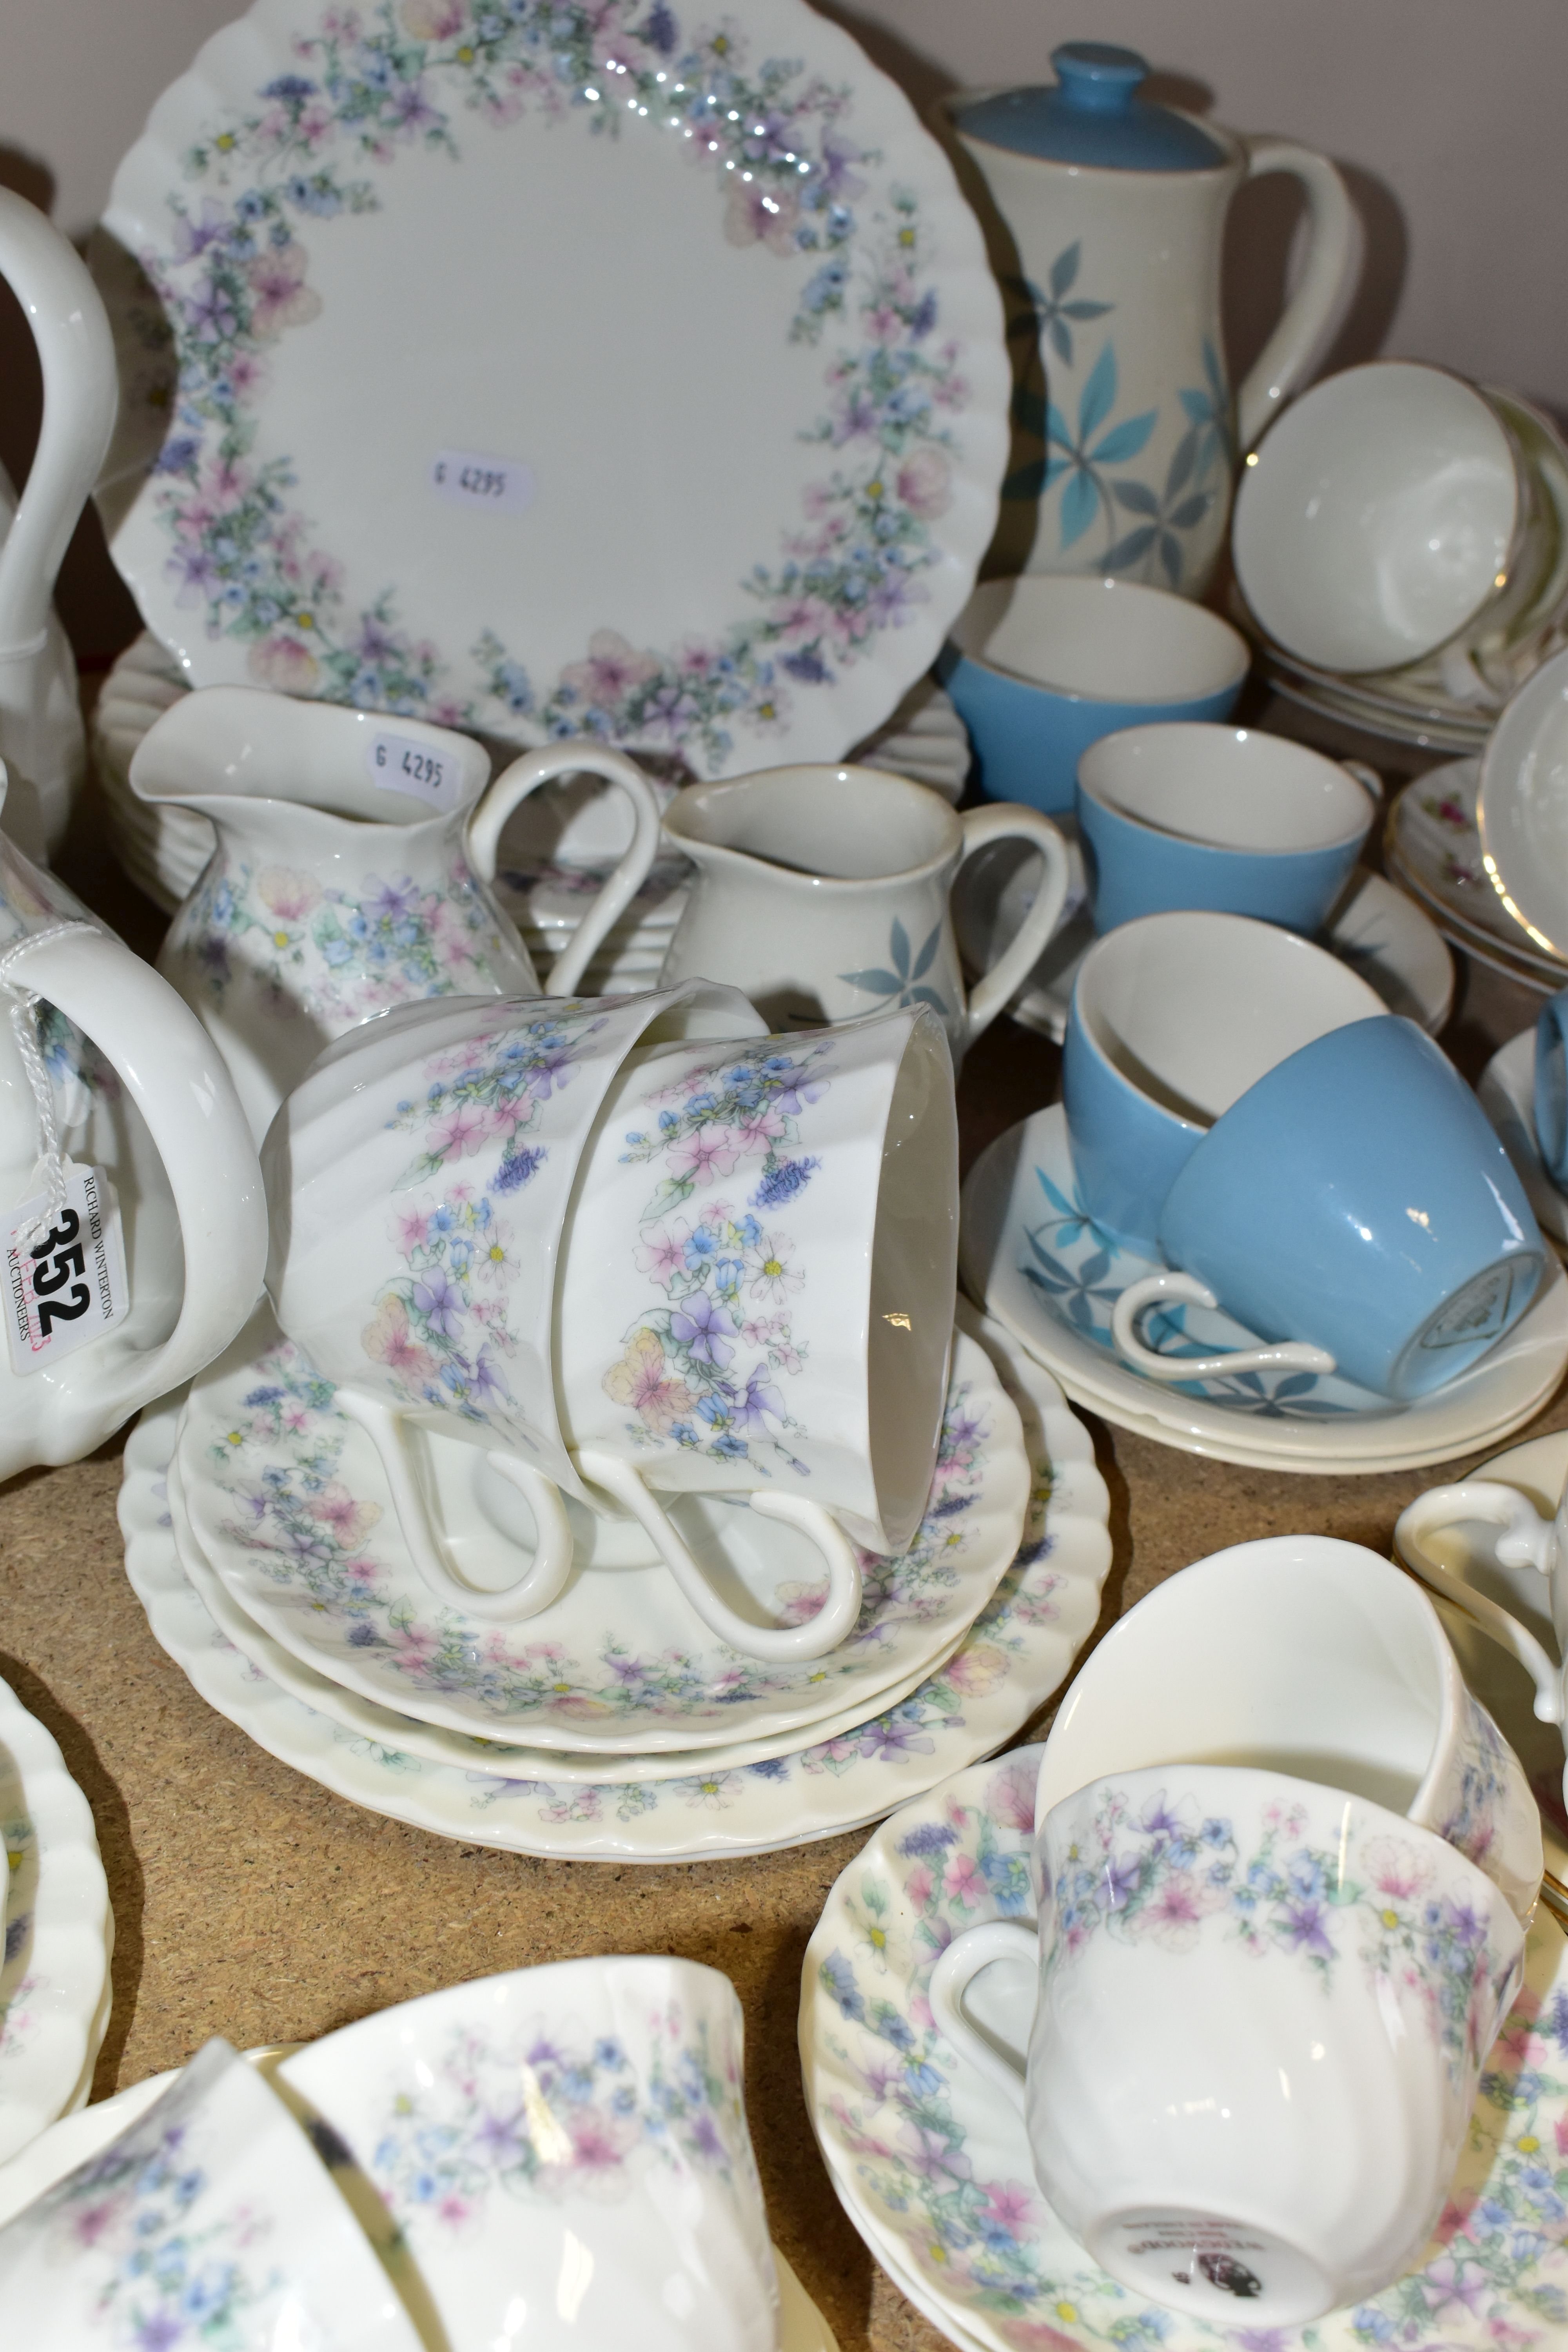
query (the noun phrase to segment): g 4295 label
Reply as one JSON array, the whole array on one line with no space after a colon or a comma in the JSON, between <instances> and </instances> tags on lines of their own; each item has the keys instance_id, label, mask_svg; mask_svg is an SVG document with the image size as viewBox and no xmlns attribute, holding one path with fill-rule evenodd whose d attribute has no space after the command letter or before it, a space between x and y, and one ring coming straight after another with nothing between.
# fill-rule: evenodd
<instances>
[{"instance_id":1,"label":"g 4295 label","mask_svg":"<svg viewBox=\"0 0 1568 2352\"><path fill-rule=\"evenodd\" d=\"M532 468L520 461L472 451L443 450L437 453L431 467L431 485L442 499L472 509L508 513L521 513L532 501L535 485Z\"/></svg>"},{"instance_id":2,"label":"g 4295 label","mask_svg":"<svg viewBox=\"0 0 1568 2352\"><path fill-rule=\"evenodd\" d=\"M4 1220L6 1332L11 1368L19 1376L34 1372L105 1337L129 1312L130 1297L118 1208L103 1171L67 1162L65 1202L41 1232L19 1240L16 1230L45 1213L47 1195L22 1205Z\"/></svg>"},{"instance_id":3,"label":"g 4295 label","mask_svg":"<svg viewBox=\"0 0 1568 2352\"><path fill-rule=\"evenodd\" d=\"M462 765L457 755L418 739L388 732L377 732L367 746L364 764L374 782L383 790L405 793L427 803L444 814L457 805L463 787Z\"/></svg>"}]
</instances>

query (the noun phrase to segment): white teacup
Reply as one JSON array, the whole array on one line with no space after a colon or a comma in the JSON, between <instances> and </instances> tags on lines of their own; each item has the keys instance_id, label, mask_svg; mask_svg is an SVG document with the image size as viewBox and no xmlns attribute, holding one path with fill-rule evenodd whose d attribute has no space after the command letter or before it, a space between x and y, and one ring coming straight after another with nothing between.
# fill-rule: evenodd
<instances>
[{"instance_id":1,"label":"white teacup","mask_svg":"<svg viewBox=\"0 0 1568 2352\"><path fill-rule=\"evenodd\" d=\"M446 2344L559 2352L629 2341L641 2352L772 2352L779 2339L779 2291L742 2098L742 2021L733 1988L719 1971L675 1958L587 1958L480 1979L380 2011L295 2053L278 2068L277 2088L347 2148L363 2189L402 2232Z\"/></svg>"},{"instance_id":2,"label":"white teacup","mask_svg":"<svg viewBox=\"0 0 1568 2352\"><path fill-rule=\"evenodd\" d=\"M1481 2067L1522 1977L1524 1929L1494 1884L1443 1840L1364 1799L1270 1770L1173 1762L1095 1780L1036 1820L1040 1931L997 1920L961 1934L936 1962L930 1997L938 2025L1025 2112L1037 2179L1052 2208L1102 2267L1133 2292L1214 2325L1298 2326L1383 2289L1417 2258L1439 2214L1468 2128ZM990 1962L1037 1954L1040 1985L1026 2068L964 2015L963 1989Z\"/></svg>"},{"instance_id":3,"label":"white teacup","mask_svg":"<svg viewBox=\"0 0 1568 2352\"><path fill-rule=\"evenodd\" d=\"M750 1655L799 1659L834 1649L857 1622L861 1574L850 1535L879 1550L902 1549L924 1510L940 1432L955 1282L956 1132L950 1061L939 1025L923 1009L787 1038L757 1038L750 1007L732 992L697 982L658 997L406 1008L332 1047L279 1114L264 1152L274 1228L268 1286L282 1327L339 1385L339 1402L374 1438L415 1563L432 1590L472 1613L507 1620L534 1614L561 1591L574 1557L562 1495L638 1523L708 1625ZM653 1489L728 1492L805 1531L825 1559L826 1598L805 1622L759 1627L711 1588ZM472 1443L523 1496L540 1536L532 1565L506 1591L478 1593L448 1567L408 1438L420 1421Z\"/></svg>"},{"instance_id":4,"label":"white teacup","mask_svg":"<svg viewBox=\"0 0 1568 2352\"><path fill-rule=\"evenodd\" d=\"M1452 1844L1497 1885L1521 1923L1532 1915L1543 1868L1539 1813L1519 1761L1465 1685L1434 1607L1415 1580L1366 1548L1321 1536L1268 1538L1220 1550L1161 1583L1118 1622L1080 1668L1061 1706L1042 1753L1036 1819L1092 1780L1174 1762L1253 1766L1325 1784L1394 1811Z\"/></svg>"}]
</instances>

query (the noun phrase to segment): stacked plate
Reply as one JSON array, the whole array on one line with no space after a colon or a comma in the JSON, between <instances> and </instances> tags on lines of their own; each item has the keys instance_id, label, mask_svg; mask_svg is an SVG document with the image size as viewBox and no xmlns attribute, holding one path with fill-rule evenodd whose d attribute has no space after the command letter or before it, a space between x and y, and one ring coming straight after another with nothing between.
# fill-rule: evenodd
<instances>
[{"instance_id":1,"label":"stacked plate","mask_svg":"<svg viewBox=\"0 0 1568 2352\"><path fill-rule=\"evenodd\" d=\"M1486 872L1478 814L1481 761L1472 757L1436 768L1405 787L1390 810L1384 852L1390 875L1428 912L1444 936L1468 956L1526 986L1550 992L1568 984L1568 963L1537 944L1508 911Z\"/></svg>"},{"instance_id":2,"label":"stacked plate","mask_svg":"<svg viewBox=\"0 0 1568 2352\"><path fill-rule=\"evenodd\" d=\"M174 657L151 633L144 633L117 660L105 681L91 720L91 741L116 854L137 887L170 913L188 896L213 851L214 833L206 818L174 805L148 806L129 787L130 762L154 719L190 689ZM626 846L624 810L600 782L585 778L534 796L515 813L502 837L498 887L542 980L573 935L583 909ZM957 802L967 777L971 750L963 725L947 695L927 677L918 681L883 726L849 755L852 760L910 776ZM629 992L653 986L684 900L688 861L672 857L659 860L630 908L608 935L584 979L585 993ZM514 748L499 742L492 748L503 761Z\"/></svg>"},{"instance_id":3,"label":"stacked plate","mask_svg":"<svg viewBox=\"0 0 1568 2352\"><path fill-rule=\"evenodd\" d=\"M128 1451L121 1508L130 1573L159 1639L211 1703L286 1762L372 1809L466 1840L528 1853L660 1860L794 1845L868 1820L1014 1735L1059 1684L1095 1619L1110 1555L1106 1496L1087 1438L1059 1394L1001 1335L975 1321L956 1336L946 1423L926 1519L906 1555L865 1560L866 1598L857 1632L828 1658L781 1667L742 1657L712 1637L626 1526L579 1517L579 1567L559 1601L521 1624L498 1627L435 1602L412 1569L374 1452L325 1383L272 1327L256 1324L191 1390L182 1410L145 1420ZM685 1536L709 1567L777 1615L806 1594L816 1559L795 1530L718 1498L689 1496L674 1507ZM477 1449L433 1437L424 1468L454 1556L468 1580L500 1585L518 1574L516 1501Z\"/></svg>"},{"instance_id":4,"label":"stacked plate","mask_svg":"<svg viewBox=\"0 0 1568 2352\"><path fill-rule=\"evenodd\" d=\"M1568 626L1568 447L1548 417L1515 394L1489 388L1485 394L1511 433L1522 473L1534 494L1541 556L1535 589L1496 635L1472 651L1452 647L1400 668L1351 676L1314 666L1267 637L1249 612L1238 588L1231 591L1232 615L1258 642L1262 672L1274 690L1286 698L1372 736L1425 749L1459 753L1479 752L1499 710L1529 675L1563 644Z\"/></svg>"}]
</instances>

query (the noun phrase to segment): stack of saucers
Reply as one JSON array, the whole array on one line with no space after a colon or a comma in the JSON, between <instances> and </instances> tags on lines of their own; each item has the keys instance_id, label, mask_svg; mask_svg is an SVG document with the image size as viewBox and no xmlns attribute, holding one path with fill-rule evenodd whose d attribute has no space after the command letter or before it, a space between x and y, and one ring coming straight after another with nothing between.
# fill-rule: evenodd
<instances>
[{"instance_id":1,"label":"stack of saucers","mask_svg":"<svg viewBox=\"0 0 1568 2352\"><path fill-rule=\"evenodd\" d=\"M1280 416L1243 473L1233 524L1237 615L1258 640L1263 668L1276 692L1362 732L1432 751L1479 752L1500 708L1563 640L1568 619L1568 449L1551 420L1516 394L1468 384L1436 369L1383 362L1325 380ZM1458 511L1452 485L1462 477L1467 488ZM1445 561L1429 556L1441 540Z\"/></svg>"}]
</instances>

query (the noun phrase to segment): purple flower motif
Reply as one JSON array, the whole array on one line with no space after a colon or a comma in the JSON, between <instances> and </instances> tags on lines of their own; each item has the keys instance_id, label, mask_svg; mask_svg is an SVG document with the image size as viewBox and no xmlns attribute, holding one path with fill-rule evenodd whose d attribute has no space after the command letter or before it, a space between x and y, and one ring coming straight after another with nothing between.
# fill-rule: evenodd
<instances>
[{"instance_id":1,"label":"purple flower motif","mask_svg":"<svg viewBox=\"0 0 1568 2352\"><path fill-rule=\"evenodd\" d=\"M764 1367L757 1366L749 1375L745 1388L731 1406L732 1420L738 1428L765 1429L765 1415L782 1423L786 1417L784 1405L778 1389L768 1381Z\"/></svg>"},{"instance_id":2,"label":"purple flower motif","mask_svg":"<svg viewBox=\"0 0 1568 2352\"><path fill-rule=\"evenodd\" d=\"M488 1348L481 1348L472 1370L471 1388L477 1402L486 1406L509 1401L510 1393Z\"/></svg>"},{"instance_id":3,"label":"purple flower motif","mask_svg":"<svg viewBox=\"0 0 1568 2352\"><path fill-rule=\"evenodd\" d=\"M186 320L195 341L213 343L227 341L237 332L238 320L232 298L216 278L210 278L200 282L194 290L186 312Z\"/></svg>"},{"instance_id":4,"label":"purple flower motif","mask_svg":"<svg viewBox=\"0 0 1568 2352\"><path fill-rule=\"evenodd\" d=\"M454 1338L459 1329L463 1301L461 1294L441 1269L433 1269L426 1279L416 1282L413 1291L413 1302L416 1309L428 1322L432 1329L445 1337Z\"/></svg>"},{"instance_id":5,"label":"purple flower motif","mask_svg":"<svg viewBox=\"0 0 1568 2352\"><path fill-rule=\"evenodd\" d=\"M694 1359L720 1370L731 1361L735 1351L729 1342L737 1328L731 1318L705 1290L689 1297L671 1317L671 1334L678 1343L688 1349Z\"/></svg>"},{"instance_id":6,"label":"purple flower motif","mask_svg":"<svg viewBox=\"0 0 1568 2352\"><path fill-rule=\"evenodd\" d=\"M503 1194L513 1192L526 1184L547 1158L546 1147L532 1147L512 1154L503 1160L494 1180L494 1191Z\"/></svg>"},{"instance_id":7,"label":"purple flower motif","mask_svg":"<svg viewBox=\"0 0 1568 2352\"><path fill-rule=\"evenodd\" d=\"M419 904L419 893L413 880L406 876L397 884L381 882L378 877L371 877L366 878L371 887L367 897L363 902L363 911L374 919L395 922L416 913Z\"/></svg>"},{"instance_id":8,"label":"purple flower motif","mask_svg":"<svg viewBox=\"0 0 1568 2352\"><path fill-rule=\"evenodd\" d=\"M1327 1960L1334 1958L1335 1948L1326 1930L1326 1906L1321 1901L1300 1901L1287 1904L1279 1932L1290 1949Z\"/></svg>"},{"instance_id":9,"label":"purple flower motif","mask_svg":"<svg viewBox=\"0 0 1568 2352\"><path fill-rule=\"evenodd\" d=\"M1096 1898L1107 1910L1121 1909L1137 1891L1141 1874L1141 1866L1136 1857L1130 1854L1106 1862L1100 1884L1096 1890Z\"/></svg>"}]
</instances>

